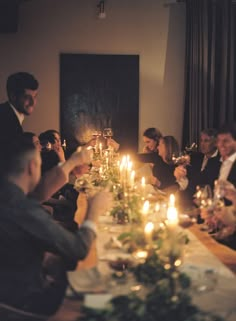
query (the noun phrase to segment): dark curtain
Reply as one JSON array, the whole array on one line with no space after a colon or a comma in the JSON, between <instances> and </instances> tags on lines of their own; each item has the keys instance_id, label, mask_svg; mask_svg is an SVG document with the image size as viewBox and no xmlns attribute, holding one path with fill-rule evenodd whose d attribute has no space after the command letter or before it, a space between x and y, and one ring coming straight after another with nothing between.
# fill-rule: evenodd
<instances>
[{"instance_id":1,"label":"dark curtain","mask_svg":"<svg viewBox=\"0 0 236 321\"><path fill-rule=\"evenodd\" d=\"M224 123L229 121L236 120L236 107L235 109L236 95L235 85L236 79L236 66L235 61L236 55L235 48L236 38L235 34L236 8L235 1L229 0L186 0L186 49L185 82L185 105L183 135L183 147L197 141L201 130L210 127L219 128Z\"/></svg>"}]
</instances>

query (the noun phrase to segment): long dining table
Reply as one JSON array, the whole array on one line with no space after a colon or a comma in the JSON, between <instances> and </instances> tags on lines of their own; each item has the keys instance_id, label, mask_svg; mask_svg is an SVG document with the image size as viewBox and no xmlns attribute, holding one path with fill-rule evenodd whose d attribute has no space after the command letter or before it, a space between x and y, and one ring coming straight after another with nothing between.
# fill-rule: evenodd
<instances>
[{"instance_id":1,"label":"long dining table","mask_svg":"<svg viewBox=\"0 0 236 321\"><path fill-rule=\"evenodd\" d=\"M235 301L236 293L236 252L228 247L221 244L211 237L207 232L202 230L200 224L195 224L184 230L187 234L190 241L186 247L182 269L192 278L193 284L198 283L196 288L192 292L193 302L202 308L203 310L212 311L218 314L228 321L236 321L236 305ZM111 296L119 294L119 290L111 291L106 287L107 276L110 272L107 262L107 255L114 255L115 251L110 251L104 245L124 230L124 226L115 224L109 216L102 216L99 223L97 240L92 246L87 258L83 261L79 262L76 270L68 273L68 277L69 281L77 292L81 294L81 297L70 296L70 290L68 293L61 306L55 315L51 317L48 321L78 321L80 313L81 304L87 303L91 306L98 307L105 300L109 300ZM78 206L79 210L75 215L75 220L79 223L83 221L86 211L86 196L81 194L78 200ZM211 282L211 289L204 290L204 282ZM121 289L122 294L127 290L127 286ZM208 281L209 274L213 279ZM112 288L110 282L108 288Z\"/></svg>"}]
</instances>

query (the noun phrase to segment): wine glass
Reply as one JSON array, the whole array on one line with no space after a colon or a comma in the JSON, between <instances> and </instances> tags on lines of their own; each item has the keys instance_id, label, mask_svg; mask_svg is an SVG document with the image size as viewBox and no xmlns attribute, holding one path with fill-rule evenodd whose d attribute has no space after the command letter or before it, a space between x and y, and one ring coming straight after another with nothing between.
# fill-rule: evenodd
<instances>
[{"instance_id":1,"label":"wine glass","mask_svg":"<svg viewBox=\"0 0 236 321\"><path fill-rule=\"evenodd\" d=\"M187 153L191 153L197 151L198 147L198 146L194 141L192 144L188 144L185 146L185 150Z\"/></svg>"},{"instance_id":2,"label":"wine glass","mask_svg":"<svg viewBox=\"0 0 236 321\"><path fill-rule=\"evenodd\" d=\"M110 268L114 271L112 277L113 275L113 281L114 279L116 286L117 284L118 283L122 283L126 282L127 274L127 273L129 269L132 265L132 261L130 259L123 257L118 257L118 258L111 260L108 261L108 264Z\"/></svg>"},{"instance_id":3,"label":"wine glass","mask_svg":"<svg viewBox=\"0 0 236 321\"><path fill-rule=\"evenodd\" d=\"M225 204L224 205L225 188L225 182L222 180L216 180L214 183L214 202L216 207L223 207Z\"/></svg>"},{"instance_id":4,"label":"wine glass","mask_svg":"<svg viewBox=\"0 0 236 321\"><path fill-rule=\"evenodd\" d=\"M212 204L213 196L212 190L210 186L211 185L205 185L201 186L199 184L196 188L196 192L194 195L195 198L197 202L197 206L198 205L201 207L207 207Z\"/></svg>"},{"instance_id":5,"label":"wine glass","mask_svg":"<svg viewBox=\"0 0 236 321\"><path fill-rule=\"evenodd\" d=\"M174 165L178 166L181 165L185 167L190 164L190 156L185 152L182 152L178 153L173 153L172 156L172 160L174 164Z\"/></svg>"},{"instance_id":6,"label":"wine glass","mask_svg":"<svg viewBox=\"0 0 236 321\"><path fill-rule=\"evenodd\" d=\"M112 138L113 136L113 132L112 128L104 128L103 133L103 137L106 139Z\"/></svg>"},{"instance_id":7,"label":"wine glass","mask_svg":"<svg viewBox=\"0 0 236 321\"><path fill-rule=\"evenodd\" d=\"M203 225L203 229L211 233L215 231L217 227L213 215L214 217L214 213L215 205L212 190L210 186L211 185L204 185L202 186L197 186L196 188L196 192L194 195L195 202L197 206L201 209L201 215L204 220L205 224Z\"/></svg>"},{"instance_id":8,"label":"wine glass","mask_svg":"<svg viewBox=\"0 0 236 321\"><path fill-rule=\"evenodd\" d=\"M95 138L93 139L98 139L101 135L101 131L99 130L94 130L92 134L92 136Z\"/></svg>"},{"instance_id":9,"label":"wine glass","mask_svg":"<svg viewBox=\"0 0 236 321\"><path fill-rule=\"evenodd\" d=\"M98 145L99 141L99 138L101 135L102 134L100 130L95 130L92 132L93 140L95 140L95 144L94 149L95 147L95 153L98 153L99 151L99 143Z\"/></svg>"}]
</instances>

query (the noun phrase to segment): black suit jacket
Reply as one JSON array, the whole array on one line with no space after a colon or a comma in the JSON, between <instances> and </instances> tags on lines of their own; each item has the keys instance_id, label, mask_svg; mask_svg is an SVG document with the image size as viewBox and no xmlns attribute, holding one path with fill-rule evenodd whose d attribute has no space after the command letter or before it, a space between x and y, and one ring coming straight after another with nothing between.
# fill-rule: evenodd
<instances>
[{"instance_id":1,"label":"black suit jacket","mask_svg":"<svg viewBox=\"0 0 236 321\"><path fill-rule=\"evenodd\" d=\"M228 176L227 180L230 182L236 187L236 161L234 161L234 162Z\"/></svg>"},{"instance_id":2,"label":"black suit jacket","mask_svg":"<svg viewBox=\"0 0 236 321\"><path fill-rule=\"evenodd\" d=\"M12 140L20 135L22 135L23 131L22 127L15 113L7 101L4 103L0 104L0 143L6 143Z\"/></svg>"},{"instance_id":3,"label":"black suit jacket","mask_svg":"<svg viewBox=\"0 0 236 321\"><path fill-rule=\"evenodd\" d=\"M218 178L219 174L220 167L221 165L219 152L216 157L210 158L209 158L206 166L202 172L201 170L202 164L204 156L205 155L201 153L197 153L191 157L191 164L188 168L189 188L191 191L191 195L195 192L197 184L198 185L210 185L213 191L214 187L214 183L217 178Z\"/></svg>"},{"instance_id":4,"label":"black suit jacket","mask_svg":"<svg viewBox=\"0 0 236 321\"><path fill-rule=\"evenodd\" d=\"M210 185L213 193L214 187L214 182L218 179L220 167L221 165L219 152L217 156L209 159L206 166L202 172L201 170L204 154L198 152L191 155L191 161L189 166L187 166L187 175L189 182L187 189L179 193L180 202L183 208L188 208L192 207L193 203L192 202L194 193L195 195L197 185L202 186L206 185Z\"/></svg>"}]
</instances>

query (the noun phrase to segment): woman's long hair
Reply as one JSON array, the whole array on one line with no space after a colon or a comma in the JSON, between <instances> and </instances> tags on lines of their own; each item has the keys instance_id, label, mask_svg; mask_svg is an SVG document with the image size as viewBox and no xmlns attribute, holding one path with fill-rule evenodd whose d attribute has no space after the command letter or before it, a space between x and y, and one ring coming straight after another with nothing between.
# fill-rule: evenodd
<instances>
[{"instance_id":1,"label":"woman's long hair","mask_svg":"<svg viewBox=\"0 0 236 321\"><path fill-rule=\"evenodd\" d=\"M173 163L172 158L173 154L174 154L178 155L180 150L179 147L179 145L176 139L172 136L163 136L162 139L166 149L166 153L165 160L168 164L172 164Z\"/></svg>"}]
</instances>

